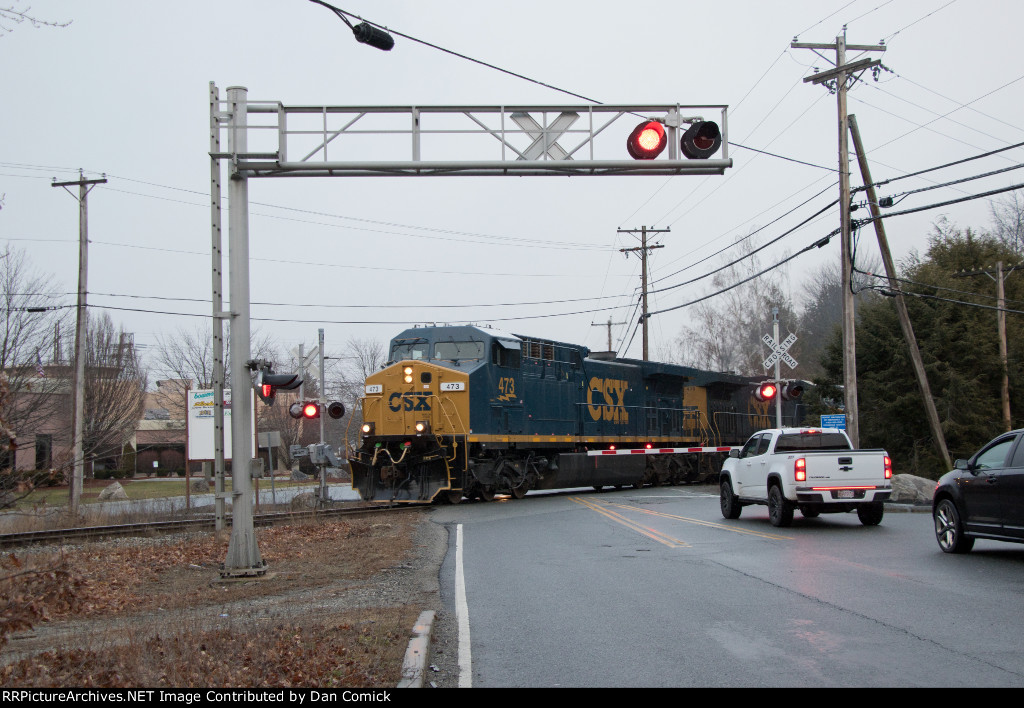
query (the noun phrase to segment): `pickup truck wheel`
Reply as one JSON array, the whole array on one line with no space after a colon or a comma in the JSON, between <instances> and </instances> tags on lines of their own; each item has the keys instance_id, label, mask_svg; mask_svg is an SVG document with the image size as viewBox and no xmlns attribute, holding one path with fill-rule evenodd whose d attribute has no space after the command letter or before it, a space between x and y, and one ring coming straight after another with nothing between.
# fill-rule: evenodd
<instances>
[{"instance_id":1,"label":"pickup truck wheel","mask_svg":"<svg viewBox=\"0 0 1024 708\"><path fill-rule=\"evenodd\" d=\"M933 513L936 539L942 551L946 553L959 554L969 552L973 547L975 539L964 536L963 529L955 504L949 499L942 499L936 507Z\"/></svg>"},{"instance_id":2,"label":"pickup truck wheel","mask_svg":"<svg viewBox=\"0 0 1024 708\"><path fill-rule=\"evenodd\" d=\"M774 527L787 527L791 525L793 520L794 510L792 503L783 496L781 489L778 485L774 485L769 489L768 500L769 520Z\"/></svg>"},{"instance_id":3,"label":"pickup truck wheel","mask_svg":"<svg viewBox=\"0 0 1024 708\"><path fill-rule=\"evenodd\" d=\"M737 498L734 494L729 480L722 480L720 487L720 502L721 512L724 518L729 519L736 519L740 517L742 508Z\"/></svg>"},{"instance_id":4,"label":"pickup truck wheel","mask_svg":"<svg viewBox=\"0 0 1024 708\"><path fill-rule=\"evenodd\" d=\"M816 509L802 507L800 510L803 517L806 518L815 518L820 515L820 511Z\"/></svg>"},{"instance_id":5,"label":"pickup truck wheel","mask_svg":"<svg viewBox=\"0 0 1024 708\"><path fill-rule=\"evenodd\" d=\"M884 505L878 501L870 504L858 506L857 511L858 517L863 525L869 526L874 525L878 525L882 520L884 513Z\"/></svg>"}]
</instances>

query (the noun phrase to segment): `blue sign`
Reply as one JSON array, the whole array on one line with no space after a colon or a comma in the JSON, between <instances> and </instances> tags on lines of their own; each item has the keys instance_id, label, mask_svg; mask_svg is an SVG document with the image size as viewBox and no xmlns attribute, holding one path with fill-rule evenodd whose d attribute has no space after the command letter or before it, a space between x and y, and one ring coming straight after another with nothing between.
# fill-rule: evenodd
<instances>
[{"instance_id":1,"label":"blue sign","mask_svg":"<svg viewBox=\"0 0 1024 708\"><path fill-rule=\"evenodd\" d=\"M846 430L846 418L845 414L831 414L829 415L821 415L820 417L821 423L820 424L822 428L837 428L842 430Z\"/></svg>"}]
</instances>

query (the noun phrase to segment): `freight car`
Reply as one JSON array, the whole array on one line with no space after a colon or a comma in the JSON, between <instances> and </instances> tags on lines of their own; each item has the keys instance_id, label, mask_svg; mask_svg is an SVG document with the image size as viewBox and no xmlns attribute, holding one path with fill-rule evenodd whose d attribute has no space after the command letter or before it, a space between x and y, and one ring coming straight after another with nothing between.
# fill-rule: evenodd
<instances>
[{"instance_id":1,"label":"freight car","mask_svg":"<svg viewBox=\"0 0 1024 708\"><path fill-rule=\"evenodd\" d=\"M521 498L528 490L682 483L715 476L728 449L743 443L751 432L774 425L774 404L757 402L752 394L759 380L669 364L615 357L611 352L592 352L586 347L465 325L415 327L391 340L387 365L366 379L362 408L361 444L350 456L353 486L365 500L458 503L463 497L490 500L499 492ZM785 425L799 425L800 405L788 400L784 412Z\"/></svg>"}]
</instances>

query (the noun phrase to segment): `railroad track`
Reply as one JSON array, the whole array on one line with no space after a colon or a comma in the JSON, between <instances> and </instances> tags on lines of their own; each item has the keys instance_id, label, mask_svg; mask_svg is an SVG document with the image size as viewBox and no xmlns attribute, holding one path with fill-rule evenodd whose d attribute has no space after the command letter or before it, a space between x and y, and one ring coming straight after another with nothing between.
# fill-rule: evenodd
<instances>
[{"instance_id":1,"label":"railroad track","mask_svg":"<svg viewBox=\"0 0 1024 708\"><path fill-rule=\"evenodd\" d=\"M99 526L81 527L0 534L0 549L22 547L37 544L92 540L124 536L136 536L202 530L215 530L215 519L212 514L194 518ZM253 518L254 525L264 527L313 519L388 513L395 513L417 509L429 508L430 504L376 505L363 505L318 510L275 512L255 514ZM228 528L231 524L230 513L225 520Z\"/></svg>"}]
</instances>

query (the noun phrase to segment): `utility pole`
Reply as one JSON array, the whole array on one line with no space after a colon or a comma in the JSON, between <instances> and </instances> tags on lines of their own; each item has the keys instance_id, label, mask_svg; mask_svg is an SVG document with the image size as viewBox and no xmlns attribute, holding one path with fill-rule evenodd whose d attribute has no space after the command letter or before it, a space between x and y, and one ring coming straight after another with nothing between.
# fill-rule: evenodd
<instances>
[{"instance_id":1,"label":"utility pole","mask_svg":"<svg viewBox=\"0 0 1024 708\"><path fill-rule=\"evenodd\" d=\"M79 180L64 182L53 182L51 186L64 188L70 194L75 195L66 188L76 184L79 188L77 199L79 203L79 267L76 318L75 351L76 366L73 381L74 397L72 430L73 452L73 473L69 496L69 509L72 516L77 516L83 489L84 469L84 403L87 319L87 276L88 240L87 195L95 185L106 183L106 178L86 180L81 169Z\"/></svg>"},{"instance_id":2,"label":"utility pole","mask_svg":"<svg viewBox=\"0 0 1024 708\"><path fill-rule=\"evenodd\" d=\"M823 44L792 42L790 47L814 50L832 50L836 52L836 61L833 69L815 74L804 79L804 83L824 84L837 94L839 146L840 203L843 301L844 392L847 432L854 446L859 446L858 400L857 391L855 337L855 306L852 288L852 274L850 212L850 183L847 102L847 82L851 74L879 65L881 60L864 59L846 64L846 49L857 51L885 51L885 45L846 45L845 26L842 35L837 36L834 44Z\"/></svg>"},{"instance_id":3,"label":"utility pole","mask_svg":"<svg viewBox=\"0 0 1024 708\"><path fill-rule=\"evenodd\" d=\"M1002 373L1001 396L1003 418L1005 430L1009 432L1012 428L1009 394L1007 338L1006 327L1005 292L1004 285L1005 275L1014 271L1024 269L1024 265L1015 265L1005 269L1002 261L996 263L995 269L986 269L975 271L965 271L958 273L953 277L967 277L984 274L996 281L997 301L997 326Z\"/></svg>"},{"instance_id":4,"label":"utility pole","mask_svg":"<svg viewBox=\"0 0 1024 708\"><path fill-rule=\"evenodd\" d=\"M612 331L611 329L613 325L617 325L626 324L625 322L617 322L613 323L610 316L607 323L592 323L592 326L597 326L602 327L607 326L607 351L612 352Z\"/></svg>"},{"instance_id":5,"label":"utility pole","mask_svg":"<svg viewBox=\"0 0 1024 708\"><path fill-rule=\"evenodd\" d=\"M924 401L926 416L937 448L947 469L952 469L952 461L945 440L941 424L930 389L920 352L903 295L896 277L896 273L887 239L875 189L855 116L849 114L849 127L864 184L880 250L891 290L895 293L896 308L901 328L910 353L913 369Z\"/></svg>"},{"instance_id":6,"label":"utility pole","mask_svg":"<svg viewBox=\"0 0 1024 708\"><path fill-rule=\"evenodd\" d=\"M642 266L642 312L641 317L643 341L642 360L647 361L649 357L648 316L647 285L647 260L648 252L657 248L664 248L662 244L647 246L647 233L670 233L670 229L654 229L643 226L639 229L641 236L641 247L618 249L627 255L631 252L639 252ZM617 233L629 233L635 235L638 230L634 229L630 230L618 228Z\"/></svg>"}]
</instances>

